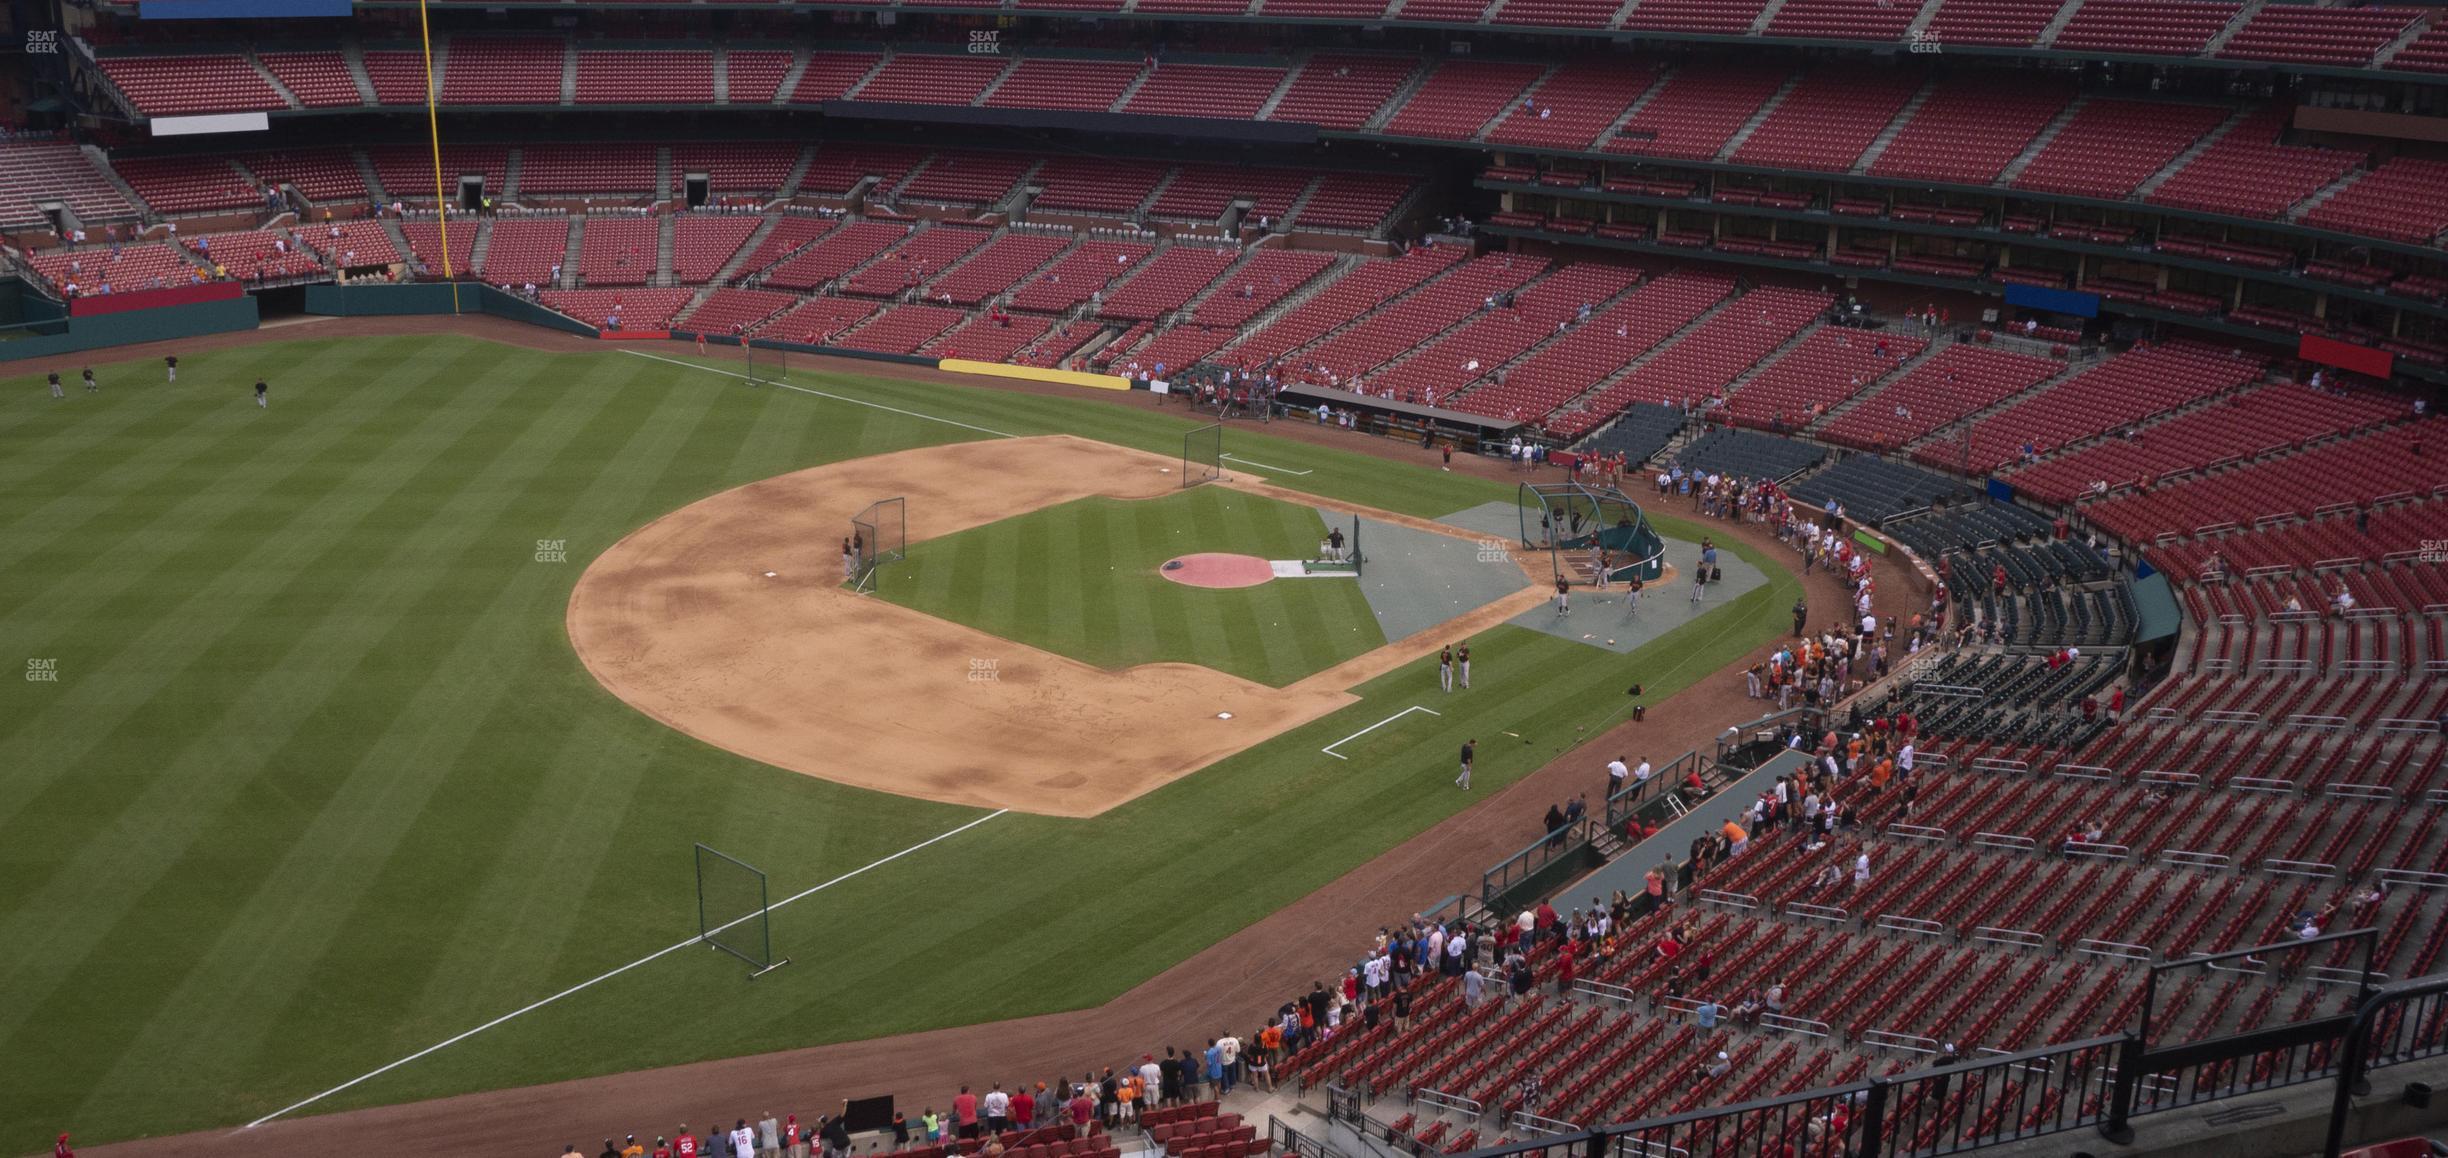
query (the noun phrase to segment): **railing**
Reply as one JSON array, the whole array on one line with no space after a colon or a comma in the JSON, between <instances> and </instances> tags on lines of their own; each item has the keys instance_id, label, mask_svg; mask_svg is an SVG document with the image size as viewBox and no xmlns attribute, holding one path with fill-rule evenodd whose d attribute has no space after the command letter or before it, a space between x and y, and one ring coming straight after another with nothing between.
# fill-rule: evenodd
<instances>
[{"instance_id":1,"label":"railing","mask_svg":"<svg viewBox=\"0 0 2448 1158\"><path fill-rule=\"evenodd\" d=\"M1522 898L1513 894L1540 885L1550 876L1564 876L1557 866L1588 868L1598 838L1604 830L1599 820L1586 816L1551 834L1542 836L1484 873L1480 894L1488 908L1497 913L1510 912Z\"/></svg>"},{"instance_id":2,"label":"railing","mask_svg":"<svg viewBox=\"0 0 2448 1158\"><path fill-rule=\"evenodd\" d=\"M1619 829L1633 817L1655 809L1663 801L1678 794L1682 783L1690 772L1700 767L1701 757L1696 749L1685 753L1661 767L1655 768L1648 780L1634 780L1608 797L1601 811L1607 828Z\"/></svg>"},{"instance_id":3,"label":"railing","mask_svg":"<svg viewBox=\"0 0 2448 1158\"><path fill-rule=\"evenodd\" d=\"M1347 1158L1341 1152L1329 1146L1322 1140L1303 1133L1273 1115L1268 1116L1267 1136L1276 1153L1304 1158Z\"/></svg>"}]
</instances>

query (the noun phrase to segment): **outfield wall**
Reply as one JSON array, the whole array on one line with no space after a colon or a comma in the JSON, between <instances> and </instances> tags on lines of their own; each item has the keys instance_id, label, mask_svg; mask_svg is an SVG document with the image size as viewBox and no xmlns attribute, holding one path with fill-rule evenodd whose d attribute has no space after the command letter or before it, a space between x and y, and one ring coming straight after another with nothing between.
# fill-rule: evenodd
<instances>
[{"instance_id":1,"label":"outfield wall","mask_svg":"<svg viewBox=\"0 0 2448 1158\"><path fill-rule=\"evenodd\" d=\"M598 331L584 323L495 288L472 282L393 284L307 285L304 306L307 313L334 316L385 316L483 313L591 337Z\"/></svg>"},{"instance_id":2,"label":"outfield wall","mask_svg":"<svg viewBox=\"0 0 2448 1158\"><path fill-rule=\"evenodd\" d=\"M41 320L41 332L0 343L0 361L14 361L140 343L256 329L259 323L258 305L252 296L241 295L235 298L55 320Z\"/></svg>"}]
</instances>

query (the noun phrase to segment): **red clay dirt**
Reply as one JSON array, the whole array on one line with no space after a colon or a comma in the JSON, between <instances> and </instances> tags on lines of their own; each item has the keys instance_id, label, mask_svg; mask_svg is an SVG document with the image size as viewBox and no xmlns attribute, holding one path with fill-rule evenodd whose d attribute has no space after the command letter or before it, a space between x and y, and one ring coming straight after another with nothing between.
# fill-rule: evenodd
<instances>
[{"instance_id":1,"label":"red clay dirt","mask_svg":"<svg viewBox=\"0 0 2448 1158\"><path fill-rule=\"evenodd\" d=\"M1624 722L1554 755L1541 769L1113 999L1087 1010L280 1121L251 1131L208 1131L89 1149L95 1155L273 1158L328 1158L329 1154L497 1154L505 1138L530 1138L538 1155L570 1139L669 1132L679 1123L734 1118L767 1108L807 1116L850 1098L891 1090L909 1101L941 1103L958 1084L1027 1080L1135 1059L1152 1046L1204 1040L1229 1026L1242 1031L1314 980L1340 975L1378 926L1478 884L1479 872L1538 834L1547 804L1602 786L1604 759L1619 753L1658 759L1712 744L1726 726L1756 717L1769 705L1746 698L1739 672L1774 650L1771 642L1717 674L1650 706L1645 723ZM600 350L595 343L496 319L343 319L311 327L117 350L113 357L153 356L289 338L398 333L450 333L508 340L517 345L574 352ZM1077 389L844 360L808 359L809 369L918 379L1025 393L1057 393L1147 407L1180 406L1156 396L1084 394ZM1436 459L1415 444L1281 421L1265 429L1271 435L1428 466ZM1928 591L1909 570L1881 560L1876 612L1902 619L1925 608ZM1799 571L1789 550L1757 526L1711 523L1712 535L1758 547L1778 565ZM1838 577L1819 570L1801 579L1821 623L1850 607ZM1454 470L1499 479L1523 477L1500 461L1456 458Z\"/></svg>"},{"instance_id":2,"label":"red clay dirt","mask_svg":"<svg viewBox=\"0 0 2448 1158\"><path fill-rule=\"evenodd\" d=\"M1159 574L1167 580L1189 586L1210 589L1237 589L1257 586L1272 581L1275 576L1271 561L1253 556L1231 553L1201 552L1169 560L1159 568Z\"/></svg>"}]
</instances>

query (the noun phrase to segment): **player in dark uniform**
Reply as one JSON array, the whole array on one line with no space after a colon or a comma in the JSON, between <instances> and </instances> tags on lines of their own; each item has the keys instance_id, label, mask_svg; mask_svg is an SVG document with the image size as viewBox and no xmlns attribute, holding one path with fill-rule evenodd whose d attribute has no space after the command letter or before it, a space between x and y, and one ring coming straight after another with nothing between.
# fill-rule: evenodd
<instances>
[{"instance_id":1,"label":"player in dark uniform","mask_svg":"<svg viewBox=\"0 0 2448 1158\"><path fill-rule=\"evenodd\" d=\"M268 409L268 386L265 380L260 377L254 386L254 395L259 407Z\"/></svg>"},{"instance_id":2,"label":"player in dark uniform","mask_svg":"<svg viewBox=\"0 0 2448 1158\"><path fill-rule=\"evenodd\" d=\"M167 382L175 384L178 365L178 359L176 355L168 355L164 358L167 374Z\"/></svg>"},{"instance_id":3,"label":"player in dark uniform","mask_svg":"<svg viewBox=\"0 0 2448 1158\"><path fill-rule=\"evenodd\" d=\"M1464 790L1469 790L1475 755L1475 739L1466 740L1460 750L1460 773L1454 782Z\"/></svg>"},{"instance_id":4,"label":"player in dark uniform","mask_svg":"<svg viewBox=\"0 0 2448 1158\"><path fill-rule=\"evenodd\" d=\"M1459 649L1458 657L1459 667L1460 685L1463 690L1470 690L1470 649L1468 644L1464 643Z\"/></svg>"},{"instance_id":5,"label":"player in dark uniform","mask_svg":"<svg viewBox=\"0 0 2448 1158\"><path fill-rule=\"evenodd\" d=\"M53 371L48 374L48 385L50 394L55 400L64 399L65 395L60 375L57 371Z\"/></svg>"},{"instance_id":6,"label":"player in dark uniform","mask_svg":"<svg viewBox=\"0 0 2448 1158\"><path fill-rule=\"evenodd\" d=\"M1569 579L1565 576L1559 574L1555 580L1555 592L1556 612L1559 616L1569 614L1568 594L1569 590Z\"/></svg>"}]
</instances>

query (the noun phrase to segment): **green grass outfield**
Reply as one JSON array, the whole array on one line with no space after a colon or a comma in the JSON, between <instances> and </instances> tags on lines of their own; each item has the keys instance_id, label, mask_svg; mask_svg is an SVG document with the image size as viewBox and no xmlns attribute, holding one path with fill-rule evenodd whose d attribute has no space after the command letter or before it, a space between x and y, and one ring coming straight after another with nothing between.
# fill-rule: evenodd
<instances>
[{"instance_id":1,"label":"green grass outfield","mask_svg":"<svg viewBox=\"0 0 2448 1158\"><path fill-rule=\"evenodd\" d=\"M1189 420L1095 401L859 377L798 378L823 393L746 389L729 377L620 351L558 356L462 339L296 340L186 358L173 388L154 362L100 366L104 393L53 402L35 375L0 385L0 847L0 1121L91 1142L249 1121L670 945L694 931L690 842L701 839L767 869L783 897L988 815L832 785L732 757L657 725L601 691L573 658L561 624L583 564L637 525L719 490L813 464L984 435L1063 431L1174 454ZM1795 585L1773 566L1778 581L1627 659L1529 631L1505 628L1476 640L1480 690L1374 733L1351 764L1316 750L1419 699L1434 679L1426 660L1364 685L1364 702L1088 821L1006 814L776 913L775 945L797 963L748 987L735 960L694 948L632 970L316 1104L316 1112L1093 1005L1311 890L1462 806L1447 769L1459 740L1513 729L1537 743L1483 748L1481 783L1501 787L1620 710L1630 678L1665 694L1718 669L1782 627ZM1234 452L1313 471L1288 483L1424 517L1512 496L1511 486L1285 441L1236 425ZM56 683L19 678L29 661L55 661ZM1151 887L1083 893L1125 872ZM258 373L273 385L269 412L248 396ZM567 562L540 561L539 541L559 541Z\"/></svg>"},{"instance_id":2,"label":"green grass outfield","mask_svg":"<svg viewBox=\"0 0 2448 1158\"><path fill-rule=\"evenodd\" d=\"M1090 497L915 545L905 561L884 566L877 591L889 600L1028 645L1110 669L1167 661L1194 663L1278 688L1380 646L1386 641L1358 582L1348 579L1285 580L1239 589L1198 589L1165 579L1158 570L1167 559L1195 552L1231 552L1273 559L1314 557L1327 529L1316 509L1209 485L1147 502Z\"/></svg>"}]
</instances>

